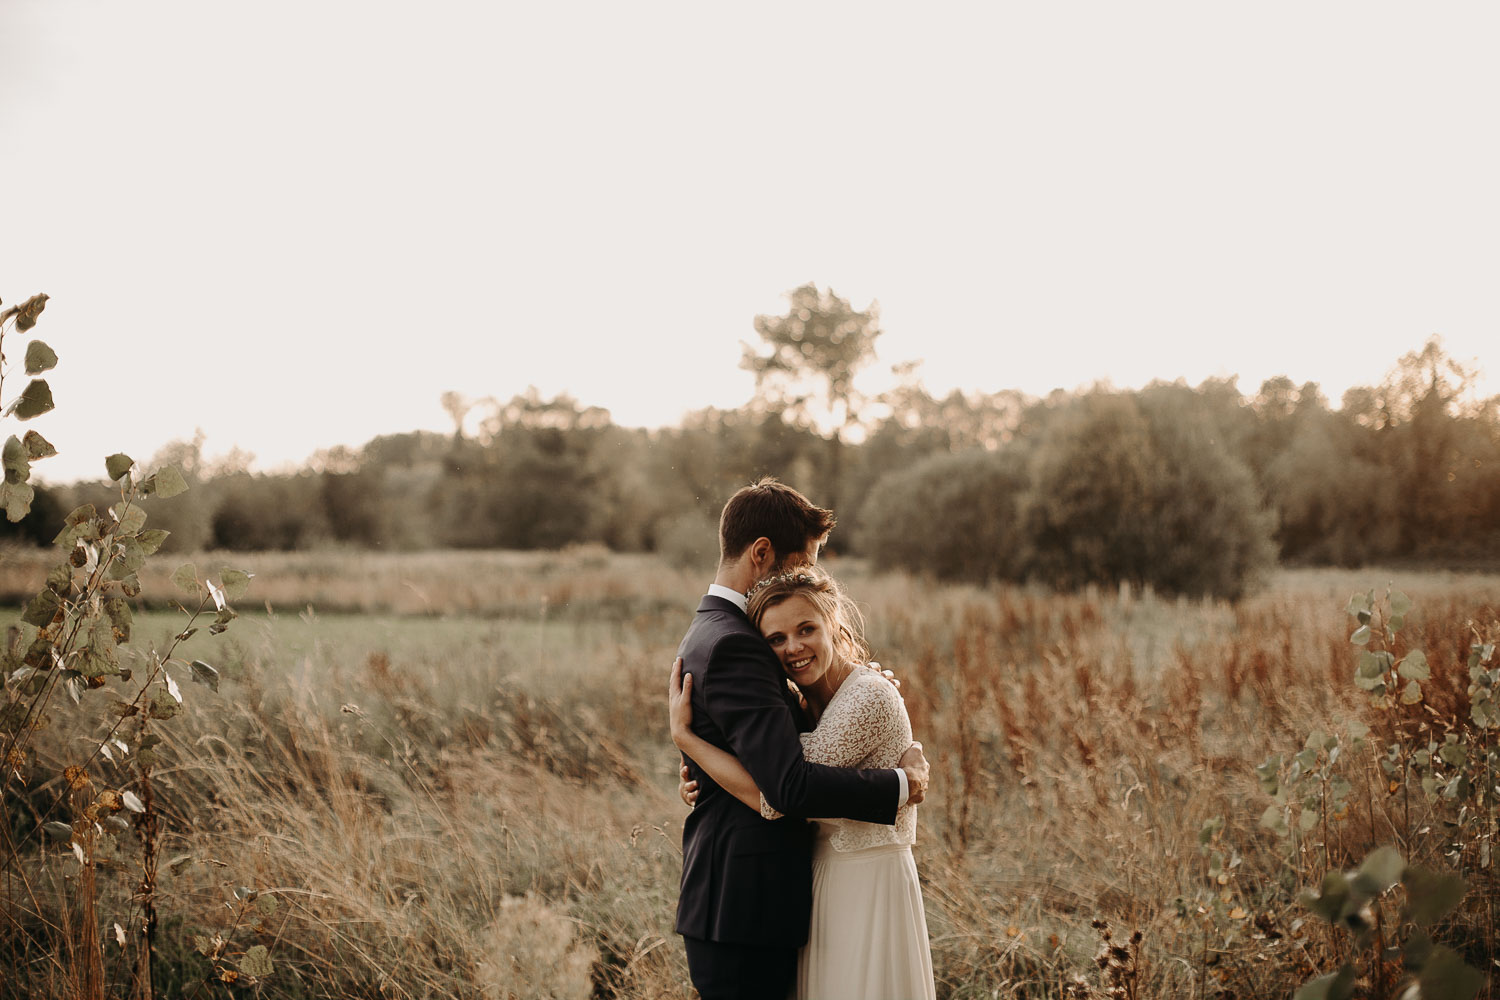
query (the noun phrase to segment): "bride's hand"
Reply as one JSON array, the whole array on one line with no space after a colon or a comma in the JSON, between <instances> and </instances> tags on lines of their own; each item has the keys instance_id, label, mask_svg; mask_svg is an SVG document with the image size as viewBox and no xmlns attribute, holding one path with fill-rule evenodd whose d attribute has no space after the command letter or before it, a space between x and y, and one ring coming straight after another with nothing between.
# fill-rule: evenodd
<instances>
[{"instance_id":1,"label":"bride's hand","mask_svg":"<svg viewBox=\"0 0 1500 1000\"><path fill-rule=\"evenodd\" d=\"M669 687L669 716L671 733L675 744L679 749L683 748L682 737L691 733L692 710L691 695L693 677L690 673L685 675L682 670L683 660L679 656L674 662Z\"/></svg>"}]
</instances>

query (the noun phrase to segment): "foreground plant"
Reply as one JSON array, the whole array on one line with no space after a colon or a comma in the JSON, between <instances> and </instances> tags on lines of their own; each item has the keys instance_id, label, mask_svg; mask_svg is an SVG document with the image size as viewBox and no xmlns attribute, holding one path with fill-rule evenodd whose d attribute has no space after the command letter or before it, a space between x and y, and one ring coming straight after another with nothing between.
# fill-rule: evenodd
<instances>
[{"instance_id":1,"label":"foreground plant","mask_svg":"<svg viewBox=\"0 0 1500 1000\"><path fill-rule=\"evenodd\" d=\"M1350 640L1355 649L1353 681L1377 715L1375 731L1358 721L1349 723L1347 737L1315 731L1295 756L1273 755L1256 769L1264 791L1273 796L1259 823L1288 841L1288 871L1301 878L1300 862L1308 857L1322 860L1320 887L1298 897L1313 913L1353 936L1353 951L1335 972L1310 980L1297 992L1297 1000L1340 1000L1352 996L1359 980L1368 996L1383 998L1400 994L1401 1000L1470 1000L1484 984L1483 974L1464 963L1457 951L1433 943L1428 929L1464 902L1467 875L1493 884L1492 845L1496 833L1495 782L1497 755L1491 732L1500 720L1493 699L1500 673L1489 665L1495 648L1476 633L1469 657L1469 718L1450 718L1424 704L1424 684L1432 680L1432 666L1422 648L1397 646L1414 604L1405 594L1390 589L1378 600L1374 590L1352 596L1346 610L1356 621ZM1407 849L1440 859L1454 870L1411 867L1394 846L1375 849L1354 871L1341 871L1332 854L1333 828L1349 816L1357 782L1363 786L1370 835L1374 835L1376 796L1393 800L1387 819ZM1350 779L1351 761L1367 745L1370 773ZM1390 918L1386 897L1399 885L1405 898L1399 920ZM1353 956L1364 953L1367 967L1363 981ZM1349 950L1335 939L1330 948L1339 955Z\"/></svg>"},{"instance_id":2,"label":"foreground plant","mask_svg":"<svg viewBox=\"0 0 1500 1000\"><path fill-rule=\"evenodd\" d=\"M1388 845L1371 853L1356 871L1326 873L1319 891L1304 893L1301 902L1330 925L1347 931L1353 939L1353 954L1364 956L1366 996L1381 998L1399 995L1400 1000L1471 1000L1484 985L1484 974L1466 964L1455 950L1433 943L1429 930L1458 906L1465 893L1464 881L1456 875L1408 866L1398 851ZM1298 989L1293 1000L1349 1000L1361 975L1353 956L1335 972L1311 980ZM1388 911L1392 892L1400 886L1404 900L1398 920L1392 920Z\"/></svg>"},{"instance_id":3,"label":"foreground plant","mask_svg":"<svg viewBox=\"0 0 1500 1000\"><path fill-rule=\"evenodd\" d=\"M0 646L0 763L7 820L0 832L0 867L7 877L4 932L21 947L39 951L53 976L78 997L103 997L106 988L97 877L101 861L123 852L118 842L133 829L138 846L131 912L112 922L115 944L133 949L135 987L140 996L153 997L152 960L158 931L157 880L163 819L157 807L153 777L162 736L157 727L180 713L183 703L181 682L196 681L218 690L218 671L203 661L176 657L177 647L198 632L204 618L211 634L223 633L237 615L230 604L246 592L251 575L226 568L215 583L187 564L172 574L185 620L165 650L132 645L134 603L141 595L140 571L168 537L166 530L148 529L144 498L168 499L187 490L179 469L167 465L145 476L129 456L119 452L106 458L105 471L120 499L102 511L87 503L70 512L55 540L59 558ZM80 731L64 735L65 745L84 748L61 768L60 783L42 769L33 744L63 697L82 710L91 691L111 688L92 726L79 720ZM57 453L35 430L6 438L0 503L13 522L27 515L35 495L29 481L32 462ZM32 331L48 297L40 294L0 314L0 390L3 394L5 338ZM24 422L54 409L47 380L34 377L2 412ZM38 880L58 850L75 865L55 915ZM34 337L25 350L25 373L35 377L57 365L57 353Z\"/></svg>"}]
</instances>

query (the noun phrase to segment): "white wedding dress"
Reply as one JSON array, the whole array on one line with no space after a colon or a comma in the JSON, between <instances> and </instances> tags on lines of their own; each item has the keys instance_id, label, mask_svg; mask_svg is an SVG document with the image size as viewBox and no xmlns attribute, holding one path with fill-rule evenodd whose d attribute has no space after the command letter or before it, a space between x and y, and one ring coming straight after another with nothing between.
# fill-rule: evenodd
<instances>
[{"instance_id":1,"label":"white wedding dress","mask_svg":"<svg viewBox=\"0 0 1500 1000\"><path fill-rule=\"evenodd\" d=\"M839 819L818 819L813 860L813 904L808 944L800 951L795 1000L935 1000L934 978L923 903L912 852L916 826L915 806L899 808L894 826ZM855 668L835 693L814 730L801 736L807 761L841 767L894 768L912 740L910 723L898 690L875 669ZM781 816L762 800L762 814L771 819Z\"/></svg>"}]
</instances>

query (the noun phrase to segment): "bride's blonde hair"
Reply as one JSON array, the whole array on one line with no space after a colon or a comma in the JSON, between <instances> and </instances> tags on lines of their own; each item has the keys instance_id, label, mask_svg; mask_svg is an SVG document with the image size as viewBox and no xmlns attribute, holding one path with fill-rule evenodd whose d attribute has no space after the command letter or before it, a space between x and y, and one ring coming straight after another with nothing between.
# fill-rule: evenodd
<instances>
[{"instance_id":1,"label":"bride's blonde hair","mask_svg":"<svg viewBox=\"0 0 1500 1000\"><path fill-rule=\"evenodd\" d=\"M759 581L748 593L748 616L758 629L767 610L795 596L805 596L825 620L834 638L834 647L851 665L858 666L869 662L871 653L865 637L864 619L858 607L837 581L817 567L804 567Z\"/></svg>"}]
</instances>

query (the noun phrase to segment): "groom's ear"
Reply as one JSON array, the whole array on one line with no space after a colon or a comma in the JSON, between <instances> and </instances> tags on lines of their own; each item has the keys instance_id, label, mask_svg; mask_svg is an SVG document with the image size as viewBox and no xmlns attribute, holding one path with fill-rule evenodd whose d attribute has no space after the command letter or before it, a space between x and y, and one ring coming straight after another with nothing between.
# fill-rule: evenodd
<instances>
[{"instance_id":1,"label":"groom's ear","mask_svg":"<svg viewBox=\"0 0 1500 1000\"><path fill-rule=\"evenodd\" d=\"M776 556L775 548L768 537L759 537L751 544L748 550L751 560L751 565L756 571L757 578L765 575L775 564Z\"/></svg>"}]
</instances>

